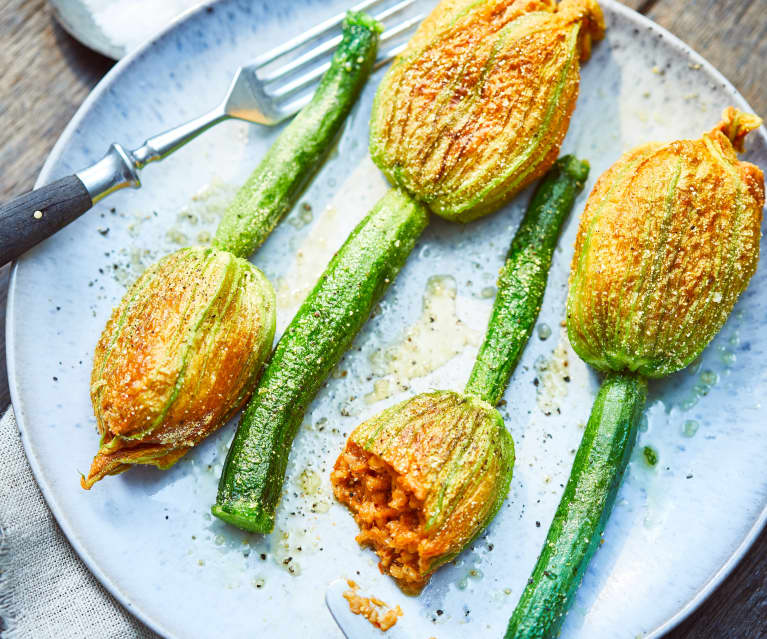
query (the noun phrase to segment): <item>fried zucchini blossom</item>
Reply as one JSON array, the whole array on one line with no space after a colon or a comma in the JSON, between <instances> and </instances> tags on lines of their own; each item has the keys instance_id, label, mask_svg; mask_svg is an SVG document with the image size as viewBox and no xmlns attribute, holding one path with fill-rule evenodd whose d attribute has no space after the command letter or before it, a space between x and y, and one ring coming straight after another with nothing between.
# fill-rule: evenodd
<instances>
[{"instance_id":1,"label":"fried zucchini blossom","mask_svg":"<svg viewBox=\"0 0 767 639\"><path fill-rule=\"evenodd\" d=\"M761 119L730 107L724 112L722 122L698 140L679 140L666 144L647 144L626 153L597 181L581 219L571 271L566 323L572 346L581 358L601 371L631 371L650 378L663 377L690 364L718 332L755 271L758 262L764 192L763 172L753 164L738 161L736 154L746 134L760 125Z\"/></svg>"},{"instance_id":2,"label":"fried zucchini blossom","mask_svg":"<svg viewBox=\"0 0 767 639\"><path fill-rule=\"evenodd\" d=\"M357 543L373 546L379 554L381 570L393 576L402 590L417 595L438 567L451 560L484 529L499 509L507 494L514 462L513 442L497 410L480 398L447 391L419 395L392 407L357 427L350 436L344 451L337 461L331 477L336 498L349 507L361 529Z\"/></svg>"},{"instance_id":3,"label":"fried zucchini blossom","mask_svg":"<svg viewBox=\"0 0 767 639\"><path fill-rule=\"evenodd\" d=\"M595 0L486 0L443 0L423 23L383 80L376 95L371 118L370 147L372 158L392 182L414 194L433 211L446 219L468 222L498 208L551 168L557 157L578 97L581 62L589 58L592 42L604 37L603 13Z\"/></svg>"},{"instance_id":4,"label":"fried zucchini blossom","mask_svg":"<svg viewBox=\"0 0 767 639\"><path fill-rule=\"evenodd\" d=\"M568 337L578 355L604 374L567 483L538 561L509 623L505 638L556 637L590 560L600 542L637 437L638 425L646 402L647 378L659 378L684 368L703 351L722 326L757 268L765 194L762 170L737 158L736 151L743 149L743 137L761 124L761 119L729 107L719 125L699 139L648 144L627 152L597 180L580 221L570 276L567 315Z\"/></svg>"},{"instance_id":5,"label":"fried zucchini blossom","mask_svg":"<svg viewBox=\"0 0 767 639\"><path fill-rule=\"evenodd\" d=\"M80 479L86 489L105 476L120 473L135 464L148 464L166 469L239 410L249 396L270 351L275 329L275 294L262 272L245 260L215 249L188 248L169 255L143 273L114 310L96 348L91 383L91 397L101 438L100 446L87 477Z\"/></svg>"}]
</instances>

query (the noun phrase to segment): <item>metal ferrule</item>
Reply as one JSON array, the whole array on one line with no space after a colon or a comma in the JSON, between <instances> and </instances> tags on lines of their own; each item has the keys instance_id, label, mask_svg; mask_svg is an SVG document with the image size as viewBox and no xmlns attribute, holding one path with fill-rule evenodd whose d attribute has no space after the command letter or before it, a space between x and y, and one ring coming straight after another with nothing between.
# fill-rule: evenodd
<instances>
[{"instance_id":1,"label":"metal ferrule","mask_svg":"<svg viewBox=\"0 0 767 639\"><path fill-rule=\"evenodd\" d=\"M95 164L81 171L76 174L86 188L94 204L114 191L130 186L136 188L140 187L140 182L136 168L131 156L121 145L113 143L103 158Z\"/></svg>"}]
</instances>

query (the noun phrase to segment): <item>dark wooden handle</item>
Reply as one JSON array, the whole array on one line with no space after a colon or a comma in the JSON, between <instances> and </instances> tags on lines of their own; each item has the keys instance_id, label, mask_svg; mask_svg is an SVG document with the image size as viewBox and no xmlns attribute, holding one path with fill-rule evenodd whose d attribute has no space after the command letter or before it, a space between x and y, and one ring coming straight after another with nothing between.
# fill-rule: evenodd
<instances>
[{"instance_id":1,"label":"dark wooden handle","mask_svg":"<svg viewBox=\"0 0 767 639\"><path fill-rule=\"evenodd\" d=\"M0 266L14 259L44 239L50 236L93 206L91 197L80 179L74 174L20 196L9 202L0 206Z\"/></svg>"}]
</instances>

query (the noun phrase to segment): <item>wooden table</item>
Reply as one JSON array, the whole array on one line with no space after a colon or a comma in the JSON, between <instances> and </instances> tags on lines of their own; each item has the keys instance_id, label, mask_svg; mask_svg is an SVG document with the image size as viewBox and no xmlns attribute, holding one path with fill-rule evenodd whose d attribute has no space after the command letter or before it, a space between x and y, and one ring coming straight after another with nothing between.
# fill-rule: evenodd
<instances>
[{"instance_id":1,"label":"wooden table","mask_svg":"<svg viewBox=\"0 0 767 639\"><path fill-rule=\"evenodd\" d=\"M0 70L0 198L4 199L31 188L45 158L68 121L90 90L111 66L112 61L90 51L71 38L57 25L45 0L3 0L0 9ZM767 99L765 63L767 59L767 0L625 0L627 4L676 34L702 54L729 78L763 118L767 116ZM767 635L767 534L766 530L733 573L690 619L668 635L668 639L764 639ZM6 267L0 271L0 325L4 326L8 271ZM3 365L0 369L0 409L4 411L9 402L6 371ZM4 330L0 335L0 358L5 359ZM680 552L688 551L680 545Z\"/></svg>"}]
</instances>

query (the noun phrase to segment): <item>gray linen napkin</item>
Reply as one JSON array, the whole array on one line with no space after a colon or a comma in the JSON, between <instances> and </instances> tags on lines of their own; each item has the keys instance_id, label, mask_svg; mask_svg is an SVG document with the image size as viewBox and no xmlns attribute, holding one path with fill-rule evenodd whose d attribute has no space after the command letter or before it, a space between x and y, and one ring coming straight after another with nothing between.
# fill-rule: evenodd
<instances>
[{"instance_id":1,"label":"gray linen napkin","mask_svg":"<svg viewBox=\"0 0 767 639\"><path fill-rule=\"evenodd\" d=\"M59 528L47 506L32 474L24 453L13 412L10 408L0 419L0 615L4 627L0 633L4 639L154 639L158 636L132 616L104 589L78 557Z\"/></svg>"}]
</instances>

